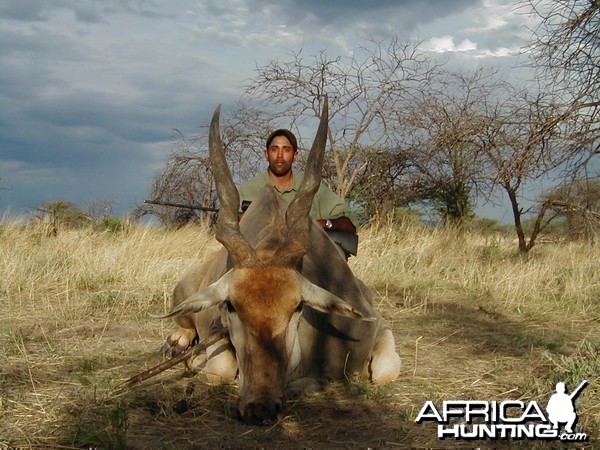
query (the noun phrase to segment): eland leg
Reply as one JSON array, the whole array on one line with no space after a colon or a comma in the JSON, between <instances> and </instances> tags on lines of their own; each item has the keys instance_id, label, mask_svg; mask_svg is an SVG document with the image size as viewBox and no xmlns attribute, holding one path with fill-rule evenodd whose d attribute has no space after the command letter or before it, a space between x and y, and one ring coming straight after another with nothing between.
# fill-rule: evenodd
<instances>
[{"instance_id":1,"label":"eland leg","mask_svg":"<svg viewBox=\"0 0 600 450\"><path fill-rule=\"evenodd\" d=\"M382 384L390 382L394 380L399 376L401 365L401 360L395 349L395 341L392 333L390 329L385 329L378 337L372 352L369 368L370 380L376 384Z\"/></svg>"},{"instance_id":2,"label":"eland leg","mask_svg":"<svg viewBox=\"0 0 600 450\"><path fill-rule=\"evenodd\" d=\"M224 338L215 344L207 348L207 359L204 367L202 371L206 377L207 381L212 384L228 384L233 383L237 375L238 367L234 349L228 338Z\"/></svg>"}]
</instances>

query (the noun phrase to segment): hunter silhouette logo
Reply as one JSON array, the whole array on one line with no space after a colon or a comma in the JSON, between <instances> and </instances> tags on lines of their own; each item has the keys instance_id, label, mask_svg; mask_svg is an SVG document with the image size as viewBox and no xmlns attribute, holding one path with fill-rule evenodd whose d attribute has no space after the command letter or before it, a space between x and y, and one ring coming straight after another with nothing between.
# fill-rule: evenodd
<instances>
[{"instance_id":1,"label":"hunter silhouette logo","mask_svg":"<svg viewBox=\"0 0 600 450\"><path fill-rule=\"evenodd\" d=\"M545 409L534 400L526 402L519 400L489 401L475 400L447 400L437 407L433 401L426 401L416 419L416 423L431 421L437 423L437 434L439 439L453 438L458 440L481 439L499 440L512 439L533 439L571 441L587 441L589 436L584 432L575 433L574 429L577 418L575 407L575 400L589 382L585 380L568 395L564 382L558 382L555 387L556 391L550 398ZM564 431L559 430L564 423Z\"/></svg>"},{"instance_id":2,"label":"hunter silhouette logo","mask_svg":"<svg viewBox=\"0 0 600 450\"><path fill-rule=\"evenodd\" d=\"M587 384L587 380L584 380L569 396L565 391L565 384L559 381L556 385L556 393L552 395L546 408L549 420L553 425L553 429L559 429L559 423L566 423L565 430L568 433L573 433L573 427L577 419L574 403L575 399Z\"/></svg>"}]
</instances>

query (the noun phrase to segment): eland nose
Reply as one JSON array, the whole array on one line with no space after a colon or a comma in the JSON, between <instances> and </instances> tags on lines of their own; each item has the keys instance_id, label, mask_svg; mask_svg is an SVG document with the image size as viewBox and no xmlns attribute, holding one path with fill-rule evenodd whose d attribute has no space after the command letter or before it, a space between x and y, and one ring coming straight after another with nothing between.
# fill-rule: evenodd
<instances>
[{"instance_id":1,"label":"eland nose","mask_svg":"<svg viewBox=\"0 0 600 450\"><path fill-rule=\"evenodd\" d=\"M248 402L241 413L244 422L252 424L262 424L266 422L276 421L279 414L283 411L284 405L283 400L270 397L263 397L252 401Z\"/></svg>"}]
</instances>

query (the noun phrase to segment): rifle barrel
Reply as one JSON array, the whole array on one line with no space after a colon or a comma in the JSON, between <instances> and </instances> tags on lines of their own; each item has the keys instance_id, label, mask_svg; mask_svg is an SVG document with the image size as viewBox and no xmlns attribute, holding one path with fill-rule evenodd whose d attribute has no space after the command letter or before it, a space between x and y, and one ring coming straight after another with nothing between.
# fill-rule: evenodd
<instances>
[{"instance_id":1,"label":"rifle barrel","mask_svg":"<svg viewBox=\"0 0 600 450\"><path fill-rule=\"evenodd\" d=\"M209 212L217 212L220 210L217 208L200 206L175 203L168 202L164 202L153 200L144 200L144 203L157 205L164 206L174 207L187 209L198 210Z\"/></svg>"}]
</instances>

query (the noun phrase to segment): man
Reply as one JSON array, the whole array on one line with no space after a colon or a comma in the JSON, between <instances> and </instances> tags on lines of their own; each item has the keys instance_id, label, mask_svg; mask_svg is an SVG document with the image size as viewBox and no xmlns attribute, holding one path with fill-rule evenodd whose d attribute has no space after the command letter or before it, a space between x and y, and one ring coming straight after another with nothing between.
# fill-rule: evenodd
<instances>
[{"instance_id":1,"label":"man","mask_svg":"<svg viewBox=\"0 0 600 450\"><path fill-rule=\"evenodd\" d=\"M267 171L246 182L238 189L241 203L240 209L242 213L264 187L270 183L283 197L286 201L291 202L295 196L303 178L303 174L292 170L292 165L298 153L297 140L293 133L286 129L280 129L271 133L267 140L264 155L268 163ZM314 198L310 214L326 231L340 231L341 240L355 241L356 222L348 205L325 184L322 182ZM344 249L346 253L356 254L356 243L345 244L334 238Z\"/></svg>"},{"instance_id":2,"label":"man","mask_svg":"<svg viewBox=\"0 0 600 450\"><path fill-rule=\"evenodd\" d=\"M273 185L280 194L289 202L294 198L302 180L304 174L293 172L292 165L297 155L297 139L291 131L284 129L280 129L275 131L268 137L264 154L268 164L267 171L246 182L239 188L239 192L242 211L256 197L262 188L268 184ZM352 233L356 233L356 228L353 222L351 210L343 200L329 189L326 184L322 182L314 198L310 214L325 230L337 230Z\"/></svg>"}]
</instances>

